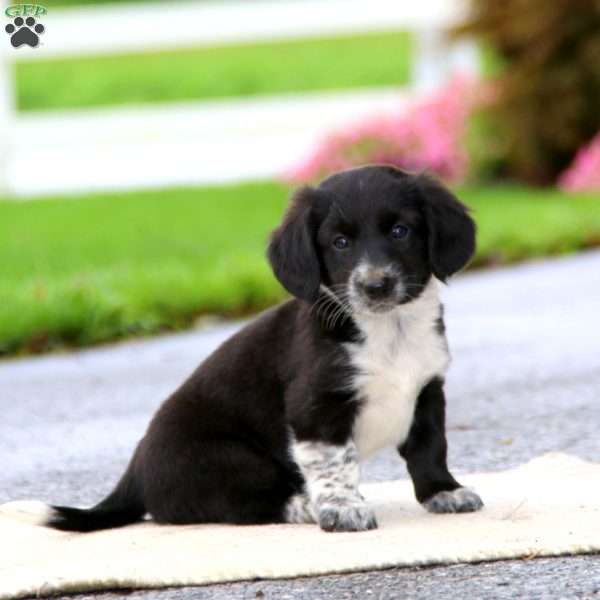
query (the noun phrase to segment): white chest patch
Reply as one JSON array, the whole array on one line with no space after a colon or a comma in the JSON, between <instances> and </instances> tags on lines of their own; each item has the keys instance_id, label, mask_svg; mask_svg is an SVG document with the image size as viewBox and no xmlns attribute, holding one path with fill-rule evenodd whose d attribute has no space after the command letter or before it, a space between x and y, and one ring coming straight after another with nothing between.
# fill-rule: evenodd
<instances>
[{"instance_id":1,"label":"white chest patch","mask_svg":"<svg viewBox=\"0 0 600 600\"><path fill-rule=\"evenodd\" d=\"M365 458L386 446L398 446L406 439L412 423L417 397L424 385L435 376L444 374L449 364L449 356L444 338L436 329L436 321L440 315L440 305L437 280L432 279L418 299L383 315L362 316L356 321L364 336L363 342L347 345L350 360L357 373L352 383L362 404L354 425L353 437L361 458Z\"/></svg>"}]
</instances>

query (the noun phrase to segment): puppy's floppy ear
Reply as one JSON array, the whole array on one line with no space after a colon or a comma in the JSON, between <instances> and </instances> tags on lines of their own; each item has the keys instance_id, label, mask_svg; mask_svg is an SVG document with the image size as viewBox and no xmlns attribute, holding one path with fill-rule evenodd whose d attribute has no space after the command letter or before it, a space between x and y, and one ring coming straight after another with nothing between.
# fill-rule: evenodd
<instances>
[{"instance_id":1,"label":"puppy's floppy ear","mask_svg":"<svg viewBox=\"0 0 600 600\"><path fill-rule=\"evenodd\" d=\"M469 209L460 202L456 198L445 186L429 175L420 175L417 179L417 186L423 202L429 235L429 250L430 260L434 274L439 280L444 281L450 276L464 267L473 255L475 250L475 238L476 230L474 221L469 215Z\"/></svg>"},{"instance_id":2,"label":"puppy's floppy ear","mask_svg":"<svg viewBox=\"0 0 600 600\"><path fill-rule=\"evenodd\" d=\"M313 302L317 299L321 278L321 270L315 242L316 226L314 208L318 193L315 189L307 186L300 189L292 196L289 207L280 226L273 231L268 249L268 258L275 275L282 285L293 295L308 302Z\"/></svg>"}]
</instances>

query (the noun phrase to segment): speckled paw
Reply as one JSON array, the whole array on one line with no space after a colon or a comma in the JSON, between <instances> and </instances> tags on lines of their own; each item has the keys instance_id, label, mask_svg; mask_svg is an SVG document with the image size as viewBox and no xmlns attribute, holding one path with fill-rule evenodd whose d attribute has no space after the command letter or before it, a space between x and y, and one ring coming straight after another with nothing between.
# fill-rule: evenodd
<instances>
[{"instance_id":1,"label":"speckled paw","mask_svg":"<svg viewBox=\"0 0 600 600\"><path fill-rule=\"evenodd\" d=\"M365 503L350 503L344 502L342 503L327 503L320 506L318 514L319 525L323 530L331 532L351 532L371 530L377 528L377 522L373 512Z\"/></svg>"},{"instance_id":2,"label":"speckled paw","mask_svg":"<svg viewBox=\"0 0 600 600\"><path fill-rule=\"evenodd\" d=\"M455 513L474 512L480 510L484 505L480 497L474 492L463 486L452 491L445 491L439 492L422 504L429 512L436 513Z\"/></svg>"}]
</instances>

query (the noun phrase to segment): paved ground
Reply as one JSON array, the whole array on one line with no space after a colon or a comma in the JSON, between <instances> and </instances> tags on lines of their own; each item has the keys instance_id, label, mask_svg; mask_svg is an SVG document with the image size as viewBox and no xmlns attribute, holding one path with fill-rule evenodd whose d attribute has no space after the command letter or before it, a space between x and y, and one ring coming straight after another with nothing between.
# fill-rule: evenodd
<instances>
[{"instance_id":1,"label":"paved ground","mask_svg":"<svg viewBox=\"0 0 600 600\"><path fill-rule=\"evenodd\" d=\"M600 359L600 252L460 277L444 292L447 308L447 324L454 361L448 381L450 464L456 474L514 466L544 452L557 450L600 461ZM171 389L220 341L236 328L232 324L206 331L131 343L74 354L0 363L0 502L27 497L62 503L91 504L106 494L121 473L152 412ZM381 572L280 582L261 582L136 593L128 598L209 598L239 600L250 598L426 598L437 597L476 598L600 598L600 556L491 563L423 569L398 569ZM376 480L405 477L405 468L391 452L374 458L364 469L365 479ZM106 594L94 598L113 598Z\"/></svg>"}]
</instances>

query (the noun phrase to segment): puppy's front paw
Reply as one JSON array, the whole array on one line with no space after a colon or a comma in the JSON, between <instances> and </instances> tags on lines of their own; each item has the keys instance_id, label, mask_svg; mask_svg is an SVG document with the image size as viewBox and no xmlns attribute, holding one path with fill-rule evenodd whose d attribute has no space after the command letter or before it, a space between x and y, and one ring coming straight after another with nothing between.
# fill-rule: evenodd
<instances>
[{"instance_id":1,"label":"puppy's front paw","mask_svg":"<svg viewBox=\"0 0 600 600\"><path fill-rule=\"evenodd\" d=\"M346 532L366 531L377 528L377 522L373 512L364 502L338 501L332 501L321 505L318 512L318 519L320 527L325 531Z\"/></svg>"},{"instance_id":2,"label":"puppy's front paw","mask_svg":"<svg viewBox=\"0 0 600 600\"><path fill-rule=\"evenodd\" d=\"M472 512L480 510L484 505L481 499L475 492L463 487L460 487L452 491L445 491L439 492L423 503L423 505L429 512L436 513L457 513Z\"/></svg>"}]
</instances>

